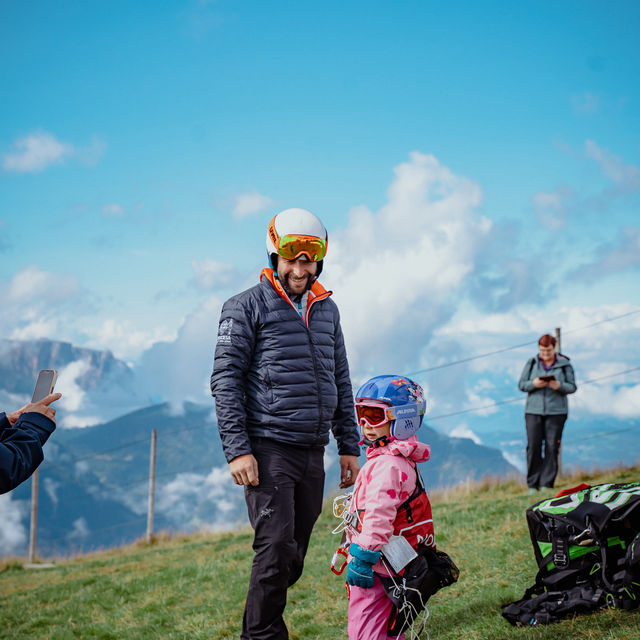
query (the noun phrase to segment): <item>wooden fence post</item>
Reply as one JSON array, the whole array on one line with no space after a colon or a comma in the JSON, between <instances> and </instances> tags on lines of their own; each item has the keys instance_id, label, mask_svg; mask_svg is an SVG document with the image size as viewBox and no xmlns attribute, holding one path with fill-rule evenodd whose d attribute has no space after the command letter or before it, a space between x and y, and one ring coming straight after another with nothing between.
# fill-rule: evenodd
<instances>
[{"instance_id":1,"label":"wooden fence post","mask_svg":"<svg viewBox=\"0 0 640 640\"><path fill-rule=\"evenodd\" d=\"M28 561L31 565L35 562L36 542L37 517L38 503L38 492L39 472L37 468L32 476L31 493L31 515L30 526L29 549Z\"/></svg>"},{"instance_id":2,"label":"wooden fence post","mask_svg":"<svg viewBox=\"0 0 640 640\"><path fill-rule=\"evenodd\" d=\"M556 354L559 354L561 351L561 328L556 326L555 331L556 342L555 349ZM560 441L558 452L558 477L562 476L562 446Z\"/></svg>"},{"instance_id":3,"label":"wooden fence post","mask_svg":"<svg viewBox=\"0 0 640 640\"><path fill-rule=\"evenodd\" d=\"M152 431L150 456L149 479L148 514L147 520L146 543L151 543L153 535L154 521L155 486L156 449L157 443L157 432L154 428Z\"/></svg>"}]
</instances>

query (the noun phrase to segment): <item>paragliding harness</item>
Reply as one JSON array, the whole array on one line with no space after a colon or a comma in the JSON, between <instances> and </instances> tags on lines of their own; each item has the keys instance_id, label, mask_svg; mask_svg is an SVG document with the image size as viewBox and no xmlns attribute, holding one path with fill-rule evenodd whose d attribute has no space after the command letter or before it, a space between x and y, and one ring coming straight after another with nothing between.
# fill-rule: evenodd
<instances>
[{"instance_id":1,"label":"paragliding harness","mask_svg":"<svg viewBox=\"0 0 640 640\"><path fill-rule=\"evenodd\" d=\"M415 634L414 622L420 613L426 609L427 600L440 589L457 581L460 572L447 554L436 550L430 503L419 471L416 465L416 485L414 491L397 509L397 516L394 522L394 536L403 536L415 550L415 557L399 571L394 570L385 556L384 548L381 558L383 564L388 571L389 576L378 575L387 595L394 604L388 620L387 631L388 636L397 636L410 629ZM334 498L334 515L343 521L332 533L342 533L341 543L333 557L331 570L339 576L347 566L349 542L348 529L361 532L364 509L349 511L353 493ZM422 621L424 626L429 612Z\"/></svg>"},{"instance_id":2,"label":"paragliding harness","mask_svg":"<svg viewBox=\"0 0 640 640\"><path fill-rule=\"evenodd\" d=\"M640 605L640 483L588 485L583 484L559 493L555 498L544 500L527 509L526 514L535 556L539 569L533 586L527 589L522 599L504 607L501 614L514 626L534 626L554 622L574 613L587 613L605 608L634 609Z\"/></svg>"}]
</instances>

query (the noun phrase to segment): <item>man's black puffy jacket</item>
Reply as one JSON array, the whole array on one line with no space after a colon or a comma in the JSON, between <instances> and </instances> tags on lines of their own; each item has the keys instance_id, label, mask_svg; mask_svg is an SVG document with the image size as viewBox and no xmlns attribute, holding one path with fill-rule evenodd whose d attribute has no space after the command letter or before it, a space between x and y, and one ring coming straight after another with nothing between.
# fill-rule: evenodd
<instances>
[{"instance_id":1,"label":"man's black puffy jacket","mask_svg":"<svg viewBox=\"0 0 640 640\"><path fill-rule=\"evenodd\" d=\"M354 416L352 391L345 348L337 307L317 280L309 293L308 326L302 321L270 269L264 269L259 284L231 298L224 304L221 315L211 383L212 394L215 398L218 425L226 458L229 462L240 455L252 453L249 437L266 437L292 444L307 445L327 445L330 428L337 441L339 455L359 455L358 441L359 437Z\"/></svg>"}]
</instances>

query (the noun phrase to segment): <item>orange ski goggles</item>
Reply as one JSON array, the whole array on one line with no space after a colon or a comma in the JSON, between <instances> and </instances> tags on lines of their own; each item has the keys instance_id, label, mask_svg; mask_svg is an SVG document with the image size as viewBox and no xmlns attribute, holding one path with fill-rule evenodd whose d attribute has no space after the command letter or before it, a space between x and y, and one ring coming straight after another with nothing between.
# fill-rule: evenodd
<instances>
[{"instance_id":1,"label":"orange ski goggles","mask_svg":"<svg viewBox=\"0 0 640 640\"><path fill-rule=\"evenodd\" d=\"M287 260L296 260L303 254L311 261L318 262L323 260L326 255L327 249L327 240L314 236L290 234L279 236L275 228L274 219L270 223L268 229L269 236L279 255Z\"/></svg>"}]
</instances>

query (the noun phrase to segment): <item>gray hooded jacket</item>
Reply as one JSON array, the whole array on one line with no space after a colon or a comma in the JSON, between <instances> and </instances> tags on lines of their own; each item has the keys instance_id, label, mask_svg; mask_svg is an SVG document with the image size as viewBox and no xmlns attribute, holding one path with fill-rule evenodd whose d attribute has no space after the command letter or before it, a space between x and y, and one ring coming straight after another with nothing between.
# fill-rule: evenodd
<instances>
[{"instance_id":1,"label":"gray hooded jacket","mask_svg":"<svg viewBox=\"0 0 640 640\"><path fill-rule=\"evenodd\" d=\"M573 368L568 357L558 353L555 364L548 370L544 369L539 357L530 358L525 365L518 385L520 390L528 393L525 409L525 413L541 415L557 415L568 414L568 406L567 395L576 392L575 376ZM538 389L533 384L534 378L552 374L562 384L556 392L548 386Z\"/></svg>"}]
</instances>

